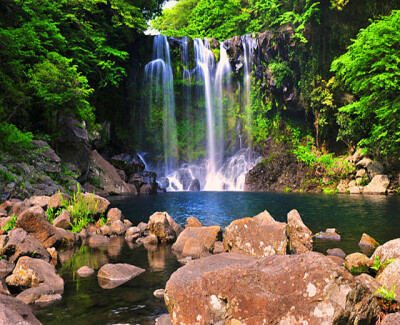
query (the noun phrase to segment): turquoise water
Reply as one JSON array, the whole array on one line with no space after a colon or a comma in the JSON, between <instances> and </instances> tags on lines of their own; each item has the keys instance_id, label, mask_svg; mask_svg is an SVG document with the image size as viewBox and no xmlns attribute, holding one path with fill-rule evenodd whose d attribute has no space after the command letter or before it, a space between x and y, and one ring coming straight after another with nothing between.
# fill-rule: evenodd
<instances>
[{"instance_id":1,"label":"turquoise water","mask_svg":"<svg viewBox=\"0 0 400 325\"><path fill-rule=\"evenodd\" d=\"M348 254L359 250L357 244L364 231L381 243L400 237L400 197L296 194L228 192L174 192L145 197L116 197L111 199L112 205L121 209L126 217L130 219L134 225L142 221L147 221L150 215L156 211L166 211L179 223L184 225L187 217L194 216L200 220L203 225L219 225L223 227L238 218L253 216L266 209L277 221L286 221L286 215L292 209L298 209L306 225L314 232L324 230L329 227L337 228L342 237L341 242L316 242L316 251L325 252L327 248L340 247ZM150 251L143 247L129 247L124 241L114 240L109 247L95 249L83 246L72 258L70 252L61 253L64 264L59 271L66 282L64 295L62 300L50 306L41 308L36 307L35 311L39 320L45 324L70 324L75 321L84 324L113 324L117 323L140 324L151 324L157 316L166 312L163 300L153 297L154 290L164 287L170 275L180 266L169 246L161 246ZM95 275L85 279L76 276L75 272L80 266L89 265L96 269L107 262L116 263L128 263L147 269L144 273L119 287L109 290L101 289Z\"/></svg>"}]
</instances>

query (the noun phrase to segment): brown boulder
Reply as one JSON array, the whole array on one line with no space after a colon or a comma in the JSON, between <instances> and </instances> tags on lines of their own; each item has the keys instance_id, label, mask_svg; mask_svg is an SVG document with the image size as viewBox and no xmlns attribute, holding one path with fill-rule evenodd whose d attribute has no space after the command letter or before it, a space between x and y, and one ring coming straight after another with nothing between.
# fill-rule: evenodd
<instances>
[{"instance_id":1,"label":"brown boulder","mask_svg":"<svg viewBox=\"0 0 400 325\"><path fill-rule=\"evenodd\" d=\"M187 217L185 228L192 227L202 227L202 225L200 221L196 218L192 216L191 215L188 219Z\"/></svg>"},{"instance_id":2,"label":"brown boulder","mask_svg":"<svg viewBox=\"0 0 400 325\"><path fill-rule=\"evenodd\" d=\"M225 252L225 248L224 247L223 242L219 241L216 241L214 244L213 250L213 254L219 254Z\"/></svg>"},{"instance_id":3,"label":"brown boulder","mask_svg":"<svg viewBox=\"0 0 400 325\"><path fill-rule=\"evenodd\" d=\"M63 293L64 289L64 282L62 278L57 274L54 266L42 260L28 257L25 256L20 258L17 263L15 268L12 274L6 278L6 283L11 286L24 287L37 287L42 284L44 285L48 285L53 288L55 293Z\"/></svg>"},{"instance_id":4,"label":"brown boulder","mask_svg":"<svg viewBox=\"0 0 400 325\"><path fill-rule=\"evenodd\" d=\"M109 219L112 224L115 221L123 221L123 216L121 210L117 208L113 208L109 210L107 214L107 219Z\"/></svg>"},{"instance_id":5,"label":"brown boulder","mask_svg":"<svg viewBox=\"0 0 400 325\"><path fill-rule=\"evenodd\" d=\"M166 212L157 212L150 216L148 225L150 233L156 235L161 243L173 242L179 236L183 229L180 225L176 223L170 215Z\"/></svg>"},{"instance_id":6,"label":"brown boulder","mask_svg":"<svg viewBox=\"0 0 400 325\"><path fill-rule=\"evenodd\" d=\"M380 309L376 300L369 288L353 277L345 270L321 254L314 252L309 252L299 255L274 255L255 260L249 256L227 253L212 256L190 262L173 273L166 285L165 300L173 324L279 324L343 324L358 323L373 324L377 320Z\"/></svg>"},{"instance_id":7,"label":"brown boulder","mask_svg":"<svg viewBox=\"0 0 400 325\"><path fill-rule=\"evenodd\" d=\"M105 213L108 209L110 205L110 202L106 199L98 195L91 193L86 193L82 195L84 201L94 202L95 205L96 203L96 214L101 214Z\"/></svg>"},{"instance_id":8,"label":"brown boulder","mask_svg":"<svg viewBox=\"0 0 400 325\"><path fill-rule=\"evenodd\" d=\"M31 207L32 207L32 205L26 202L16 202L18 203L13 204L11 208L8 213L8 216L16 216L16 217L20 216L23 212Z\"/></svg>"},{"instance_id":9,"label":"brown boulder","mask_svg":"<svg viewBox=\"0 0 400 325\"><path fill-rule=\"evenodd\" d=\"M63 206L62 202L66 202L71 200L72 198L68 194L64 193L57 193L50 197L48 207L52 209L58 209L62 207Z\"/></svg>"},{"instance_id":10,"label":"brown boulder","mask_svg":"<svg viewBox=\"0 0 400 325\"><path fill-rule=\"evenodd\" d=\"M1 259L0 262L0 278L4 278L5 277L11 273L15 267L15 264L8 261L4 259Z\"/></svg>"},{"instance_id":11,"label":"brown boulder","mask_svg":"<svg viewBox=\"0 0 400 325\"><path fill-rule=\"evenodd\" d=\"M16 261L19 257L24 256L28 256L42 259L46 261L50 261L50 255L40 242L34 237L30 235L24 230L20 228L15 228L9 233L7 242L1 251L1 254L7 256L10 261Z\"/></svg>"},{"instance_id":12,"label":"brown boulder","mask_svg":"<svg viewBox=\"0 0 400 325\"><path fill-rule=\"evenodd\" d=\"M44 210L40 206L35 206L23 212L17 219L16 223L16 227L20 227L36 238L46 248L59 245L62 240L62 238L58 233L55 227L50 224L46 217Z\"/></svg>"},{"instance_id":13,"label":"brown boulder","mask_svg":"<svg viewBox=\"0 0 400 325\"><path fill-rule=\"evenodd\" d=\"M191 256L190 253L194 253L193 257L198 257L204 252L211 252L214 246L214 244L217 240L221 239L221 228L218 226L211 226L209 227L191 227L184 229L175 242L172 246L172 250L180 257L185 256Z\"/></svg>"},{"instance_id":14,"label":"brown boulder","mask_svg":"<svg viewBox=\"0 0 400 325\"><path fill-rule=\"evenodd\" d=\"M100 229L101 235L106 236L111 236L113 233L112 229L108 226L107 225L103 225Z\"/></svg>"},{"instance_id":15,"label":"brown boulder","mask_svg":"<svg viewBox=\"0 0 400 325\"><path fill-rule=\"evenodd\" d=\"M305 252L313 250L313 235L311 231L303 222L297 210L293 210L288 213L287 219L288 221L288 227L289 247L291 254L301 254Z\"/></svg>"},{"instance_id":16,"label":"brown boulder","mask_svg":"<svg viewBox=\"0 0 400 325\"><path fill-rule=\"evenodd\" d=\"M121 220L113 221L110 227L114 234L115 233L117 235L123 235L125 232L125 226Z\"/></svg>"},{"instance_id":17,"label":"brown boulder","mask_svg":"<svg viewBox=\"0 0 400 325\"><path fill-rule=\"evenodd\" d=\"M345 259L346 255L346 254L342 249L338 248L334 248L332 249L328 249L327 252L328 255L340 257L340 258Z\"/></svg>"},{"instance_id":18,"label":"brown boulder","mask_svg":"<svg viewBox=\"0 0 400 325\"><path fill-rule=\"evenodd\" d=\"M353 274L360 274L364 272L367 272L369 269L373 264L371 260L364 254L360 253L352 253L354 254L347 255L345 259L345 267Z\"/></svg>"},{"instance_id":19,"label":"brown boulder","mask_svg":"<svg viewBox=\"0 0 400 325\"><path fill-rule=\"evenodd\" d=\"M141 268L132 265L119 263L117 264L107 264L101 267L97 275L100 285L105 289L110 289L120 285L126 282L144 272L146 271Z\"/></svg>"},{"instance_id":20,"label":"brown boulder","mask_svg":"<svg viewBox=\"0 0 400 325\"><path fill-rule=\"evenodd\" d=\"M26 325L39 325L41 324L37 319L32 312L31 308L24 303L12 297L0 294L0 324L3 325L15 324Z\"/></svg>"},{"instance_id":21,"label":"brown boulder","mask_svg":"<svg viewBox=\"0 0 400 325\"><path fill-rule=\"evenodd\" d=\"M119 195L124 194L138 194L135 188L128 185L121 177L118 173L114 166L113 166L107 161L94 149L91 154L92 163L97 169L99 174L98 177L100 180L100 186L109 194L115 194Z\"/></svg>"},{"instance_id":22,"label":"brown boulder","mask_svg":"<svg viewBox=\"0 0 400 325\"><path fill-rule=\"evenodd\" d=\"M0 294L3 295L11 295L11 293L10 293L4 280L5 279L0 278Z\"/></svg>"},{"instance_id":23,"label":"brown boulder","mask_svg":"<svg viewBox=\"0 0 400 325\"><path fill-rule=\"evenodd\" d=\"M246 254L258 257L262 257L277 254L286 254L287 244L287 223L277 222L265 211L252 218L244 218L233 221L230 225L225 228L224 241L225 250L237 253Z\"/></svg>"},{"instance_id":24,"label":"brown boulder","mask_svg":"<svg viewBox=\"0 0 400 325\"><path fill-rule=\"evenodd\" d=\"M26 203L31 206L37 205L41 207L42 209L47 210L47 206L48 206L50 201L50 197L48 196L33 196L30 198L25 200Z\"/></svg>"},{"instance_id":25,"label":"brown boulder","mask_svg":"<svg viewBox=\"0 0 400 325\"><path fill-rule=\"evenodd\" d=\"M100 235L94 235L89 238L89 246L94 248L102 246L107 246L110 240L108 237Z\"/></svg>"},{"instance_id":26,"label":"brown boulder","mask_svg":"<svg viewBox=\"0 0 400 325\"><path fill-rule=\"evenodd\" d=\"M359 247L364 251L364 250L371 253L378 247L380 246L378 242L373 238L367 234L365 233L364 233L361 238L360 242L358 244Z\"/></svg>"},{"instance_id":27,"label":"brown boulder","mask_svg":"<svg viewBox=\"0 0 400 325\"><path fill-rule=\"evenodd\" d=\"M141 232L139 228L137 227L129 227L131 228L127 229L126 234L127 237L135 235L138 235L138 237L140 236L140 232Z\"/></svg>"},{"instance_id":28,"label":"brown boulder","mask_svg":"<svg viewBox=\"0 0 400 325\"><path fill-rule=\"evenodd\" d=\"M382 286L384 286L390 291L393 287L394 285L394 290L396 295L397 301L400 296L400 259L396 259L391 263L380 273L376 279Z\"/></svg>"},{"instance_id":29,"label":"brown boulder","mask_svg":"<svg viewBox=\"0 0 400 325\"><path fill-rule=\"evenodd\" d=\"M400 258L400 238L386 242L384 245L379 246L375 251L371 258L372 261L374 261L376 257L379 257L380 263L383 264L389 259L395 259Z\"/></svg>"},{"instance_id":30,"label":"brown boulder","mask_svg":"<svg viewBox=\"0 0 400 325\"><path fill-rule=\"evenodd\" d=\"M391 325L400 324L400 312L396 312L398 313L394 313L386 315L384 319L380 322L376 324L378 325Z\"/></svg>"},{"instance_id":31,"label":"brown boulder","mask_svg":"<svg viewBox=\"0 0 400 325\"><path fill-rule=\"evenodd\" d=\"M372 179L370 183L364 188L363 193L364 194L386 194L387 192L387 188L389 187L390 181L389 177L386 175L377 175L372 178Z\"/></svg>"},{"instance_id":32,"label":"brown boulder","mask_svg":"<svg viewBox=\"0 0 400 325\"><path fill-rule=\"evenodd\" d=\"M16 296L16 300L17 299L27 304L31 304L36 302L38 300L43 296L47 295L51 295L55 294L55 292L54 288L48 285L41 285L41 286L30 288L26 290L25 290Z\"/></svg>"},{"instance_id":33,"label":"brown boulder","mask_svg":"<svg viewBox=\"0 0 400 325\"><path fill-rule=\"evenodd\" d=\"M145 245L157 245L158 243L158 237L156 235L150 234L144 238L143 239L142 243Z\"/></svg>"},{"instance_id":34,"label":"brown boulder","mask_svg":"<svg viewBox=\"0 0 400 325\"><path fill-rule=\"evenodd\" d=\"M71 227L71 214L66 210L62 210L61 214L57 217L54 219L53 224L56 227L64 229L70 229Z\"/></svg>"}]
</instances>

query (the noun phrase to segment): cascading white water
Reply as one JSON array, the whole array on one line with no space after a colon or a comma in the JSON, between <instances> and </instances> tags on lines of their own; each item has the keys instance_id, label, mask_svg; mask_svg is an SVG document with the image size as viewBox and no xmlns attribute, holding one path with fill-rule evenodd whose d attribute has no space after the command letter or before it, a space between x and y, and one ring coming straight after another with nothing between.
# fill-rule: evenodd
<instances>
[{"instance_id":1,"label":"cascading white water","mask_svg":"<svg viewBox=\"0 0 400 325\"><path fill-rule=\"evenodd\" d=\"M251 99L251 75L253 64L253 57L252 52L255 45L254 38L253 40L250 33L241 37L243 49L244 70L243 77L244 92L243 95L243 106L245 107L246 115L246 128L247 140L250 145L251 142L252 134L251 129L252 131L252 122Z\"/></svg>"},{"instance_id":2,"label":"cascading white water","mask_svg":"<svg viewBox=\"0 0 400 325\"><path fill-rule=\"evenodd\" d=\"M173 75L171 67L169 43L167 37L162 35L158 35L154 37L153 46L153 54L152 61L145 66L145 79L150 90L148 98L150 115L152 114L153 104L161 99L163 106L163 151L165 163L165 175L172 173L177 167L178 146L177 141L177 132L175 110L175 102L173 84Z\"/></svg>"}]
</instances>

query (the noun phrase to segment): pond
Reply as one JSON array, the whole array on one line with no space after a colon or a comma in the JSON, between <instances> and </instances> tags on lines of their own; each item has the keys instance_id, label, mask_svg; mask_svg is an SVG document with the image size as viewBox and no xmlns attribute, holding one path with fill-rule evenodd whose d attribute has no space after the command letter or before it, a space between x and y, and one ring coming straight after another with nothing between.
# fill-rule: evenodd
<instances>
[{"instance_id":1,"label":"pond","mask_svg":"<svg viewBox=\"0 0 400 325\"><path fill-rule=\"evenodd\" d=\"M235 219L253 216L266 209L277 221L286 221L286 214L293 209L298 209L304 222L314 233L330 227L337 228L343 239L339 242L329 242L317 241L314 249L324 253L327 248L340 247L347 253L359 251L357 244L364 232L372 236L380 243L400 237L400 198L380 196L323 195L301 194L227 192L174 192L145 197L119 197L111 198L112 205L121 209L125 216L135 225L142 221L147 222L150 215L157 211L167 211L179 224L184 225L187 217L194 216L200 220L203 225L219 225L223 228ZM81 324L152 324L157 316L167 312L164 301L153 296L154 290L164 287L171 274L180 266L171 250L170 246L160 246L149 250L142 246L129 245L121 238L116 238L106 247L98 248L82 247L75 252L67 251L59 254L63 265L58 269L65 282L65 291L61 301L46 307L35 307L35 312L39 320L44 324L70 324L77 321ZM95 269L108 262L113 263L128 263L147 269L144 273L117 288L107 290L100 287L95 274L88 278L81 278L76 275L76 270L83 265L88 265Z\"/></svg>"}]
</instances>

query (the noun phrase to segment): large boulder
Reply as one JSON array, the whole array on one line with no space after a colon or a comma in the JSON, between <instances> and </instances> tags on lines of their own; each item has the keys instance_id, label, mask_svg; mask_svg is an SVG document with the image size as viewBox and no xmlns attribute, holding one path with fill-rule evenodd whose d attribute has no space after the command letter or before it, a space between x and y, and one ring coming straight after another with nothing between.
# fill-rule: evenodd
<instances>
[{"instance_id":1,"label":"large boulder","mask_svg":"<svg viewBox=\"0 0 400 325\"><path fill-rule=\"evenodd\" d=\"M17 299L27 304L31 304L35 303L40 300L43 296L52 296L56 295L54 288L48 285L40 285L40 286L27 289L22 292L16 296L16 300Z\"/></svg>"},{"instance_id":2,"label":"large boulder","mask_svg":"<svg viewBox=\"0 0 400 325\"><path fill-rule=\"evenodd\" d=\"M363 193L364 194L386 194L390 183L389 177L386 175L378 175L374 176L370 183L364 188Z\"/></svg>"},{"instance_id":3,"label":"large boulder","mask_svg":"<svg viewBox=\"0 0 400 325\"><path fill-rule=\"evenodd\" d=\"M30 307L21 301L20 301L15 298L8 296L0 294L0 325L8 325L12 324L27 325L39 325L41 324L34 315Z\"/></svg>"},{"instance_id":4,"label":"large boulder","mask_svg":"<svg viewBox=\"0 0 400 325\"><path fill-rule=\"evenodd\" d=\"M42 209L47 210L50 200L50 197L48 196L33 196L28 199L25 200L26 203L31 206L37 205L41 207Z\"/></svg>"},{"instance_id":5,"label":"large boulder","mask_svg":"<svg viewBox=\"0 0 400 325\"><path fill-rule=\"evenodd\" d=\"M373 265L372 261L364 254L360 253L353 253L348 255L347 255L345 259L345 267L353 274L360 274L364 272L368 272L369 268Z\"/></svg>"},{"instance_id":6,"label":"large boulder","mask_svg":"<svg viewBox=\"0 0 400 325\"><path fill-rule=\"evenodd\" d=\"M363 249L369 250L373 250L379 247L379 243L373 238L367 234L365 233L364 232L358 244L359 248L360 247Z\"/></svg>"},{"instance_id":7,"label":"large boulder","mask_svg":"<svg viewBox=\"0 0 400 325\"><path fill-rule=\"evenodd\" d=\"M186 256L200 257L204 252L212 252L215 242L221 239L221 228L218 226L211 226L209 227L189 227L183 230L172 247L172 249L179 257Z\"/></svg>"},{"instance_id":8,"label":"large boulder","mask_svg":"<svg viewBox=\"0 0 400 325\"><path fill-rule=\"evenodd\" d=\"M230 225L225 228L224 241L225 250L237 253L247 254L258 257L262 257L277 254L286 254L288 240L287 235L287 223L276 222L267 211L265 211L252 218L244 218L233 221Z\"/></svg>"},{"instance_id":9,"label":"large boulder","mask_svg":"<svg viewBox=\"0 0 400 325\"><path fill-rule=\"evenodd\" d=\"M150 233L157 236L160 242L164 243L171 242L175 241L182 231L182 227L178 224L173 219L167 212L157 212L150 216L148 224L149 229Z\"/></svg>"},{"instance_id":10,"label":"large boulder","mask_svg":"<svg viewBox=\"0 0 400 325\"><path fill-rule=\"evenodd\" d=\"M64 202L67 202L71 200L72 198L68 194L64 193L57 193L50 197L48 207L52 209L58 209L62 207Z\"/></svg>"},{"instance_id":11,"label":"large boulder","mask_svg":"<svg viewBox=\"0 0 400 325\"><path fill-rule=\"evenodd\" d=\"M123 181L114 166L107 161L94 149L91 154L91 160L94 167L91 170L90 178L96 178L100 180L99 186L106 192L111 195L115 194L119 195L124 194L137 194L136 189ZM91 174L93 170L93 175Z\"/></svg>"},{"instance_id":12,"label":"large boulder","mask_svg":"<svg viewBox=\"0 0 400 325\"><path fill-rule=\"evenodd\" d=\"M26 256L20 258L17 263L15 268L12 274L6 278L6 283L11 286L27 288L33 287L37 287L40 285L47 285L53 288L55 293L63 293L64 289L64 282L62 278L57 274L54 266L42 260L31 258Z\"/></svg>"},{"instance_id":13,"label":"large boulder","mask_svg":"<svg viewBox=\"0 0 400 325\"><path fill-rule=\"evenodd\" d=\"M58 141L58 153L62 160L74 164L79 170L80 174L79 181L83 181L86 180L89 168L89 164L91 153L91 148L87 132L82 126L82 123L72 118L66 117L61 121L59 130L61 135Z\"/></svg>"},{"instance_id":14,"label":"large boulder","mask_svg":"<svg viewBox=\"0 0 400 325\"><path fill-rule=\"evenodd\" d=\"M248 256L229 253L225 253L190 262L173 273L166 285L165 300L173 324L280 324L350 324L355 323L374 324L377 319L380 309L371 289L328 258L316 252L309 252L299 255L275 255L257 259Z\"/></svg>"},{"instance_id":15,"label":"large boulder","mask_svg":"<svg viewBox=\"0 0 400 325\"><path fill-rule=\"evenodd\" d=\"M62 210L62 211L59 216L54 219L53 221L53 225L56 227L64 229L70 229L71 227L71 214L67 211L69 210Z\"/></svg>"},{"instance_id":16,"label":"large boulder","mask_svg":"<svg viewBox=\"0 0 400 325\"><path fill-rule=\"evenodd\" d=\"M136 173L131 175L129 179L129 184L133 184L136 188L139 193L142 194L155 194L157 191L158 185L156 181L157 175L156 173L148 171L141 171L143 172Z\"/></svg>"},{"instance_id":17,"label":"large boulder","mask_svg":"<svg viewBox=\"0 0 400 325\"><path fill-rule=\"evenodd\" d=\"M384 245L378 247L375 251L371 258L373 262L377 256L378 257L380 261L381 264L385 264L388 259L396 259L400 258L400 238L386 242Z\"/></svg>"},{"instance_id":18,"label":"large boulder","mask_svg":"<svg viewBox=\"0 0 400 325\"><path fill-rule=\"evenodd\" d=\"M145 165L141 158L135 153L131 155L127 154L123 154L115 155L111 158L111 163L117 168L123 171L124 171L128 178L133 174L142 172L145 168Z\"/></svg>"},{"instance_id":19,"label":"large boulder","mask_svg":"<svg viewBox=\"0 0 400 325\"><path fill-rule=\"evenodd\" d=\"M384 286L390 291L393 287L394 285L394 290L397 298L396 301L400 295L400 259L396 259L391 263L380 273L376 279L383 286Z\"/></svg>"},{"instance_id":20,"label":"large boulder","mask_svg":"<svg viewBox=\"0 0 400 325\"><path fill-rule=\"evenodd\" d=\"M9 233L7 242L1 250L1 254L7 256L9 260L14 262L21 256L29 256L42 259L48 262L50 261L50 256L48 252L38 240L34 237L30 235L24 230L21 228L15 228Z\"/></svg>"},{"instance_id":21,"label":"large boulder","mask_svg":"<svg viewBox=\"0 0 400 325\"><path fill-rule=\"evenodd\" d=\"M301 254L305 252L313 250L313 235L311 231L303 222L300 215L297 210L293 210L288 213L287 219L288 221L288 227L289 247L291 254Z\"/></svg>"},{"instance_id":22,"label":"large boulder","mask_svg":"<svg viewBox=\"0 0 400 325\"><path fill-rule=\"evenodd\" d=\"M105 213L108 209L110 205L110 201L98 195L91 193L86 193L82 194L83 201L93 202L96 206L96 214L101 214Z\"/></svg>"},{"instance_id":23,"label":"large boulder","mask_svg":"<svg viewBox=\"0 0 400 325\"><path fill-rule=\"evenodd\" d=\"M39 206L35 206L28 209L21 214L17 219L16 223L16 227L20 227L36 238L45 248L56 246L62 242L62 236L58 233L56 228L50 224L46 217L44 210Z\"/></svg>"}]
</instances>

